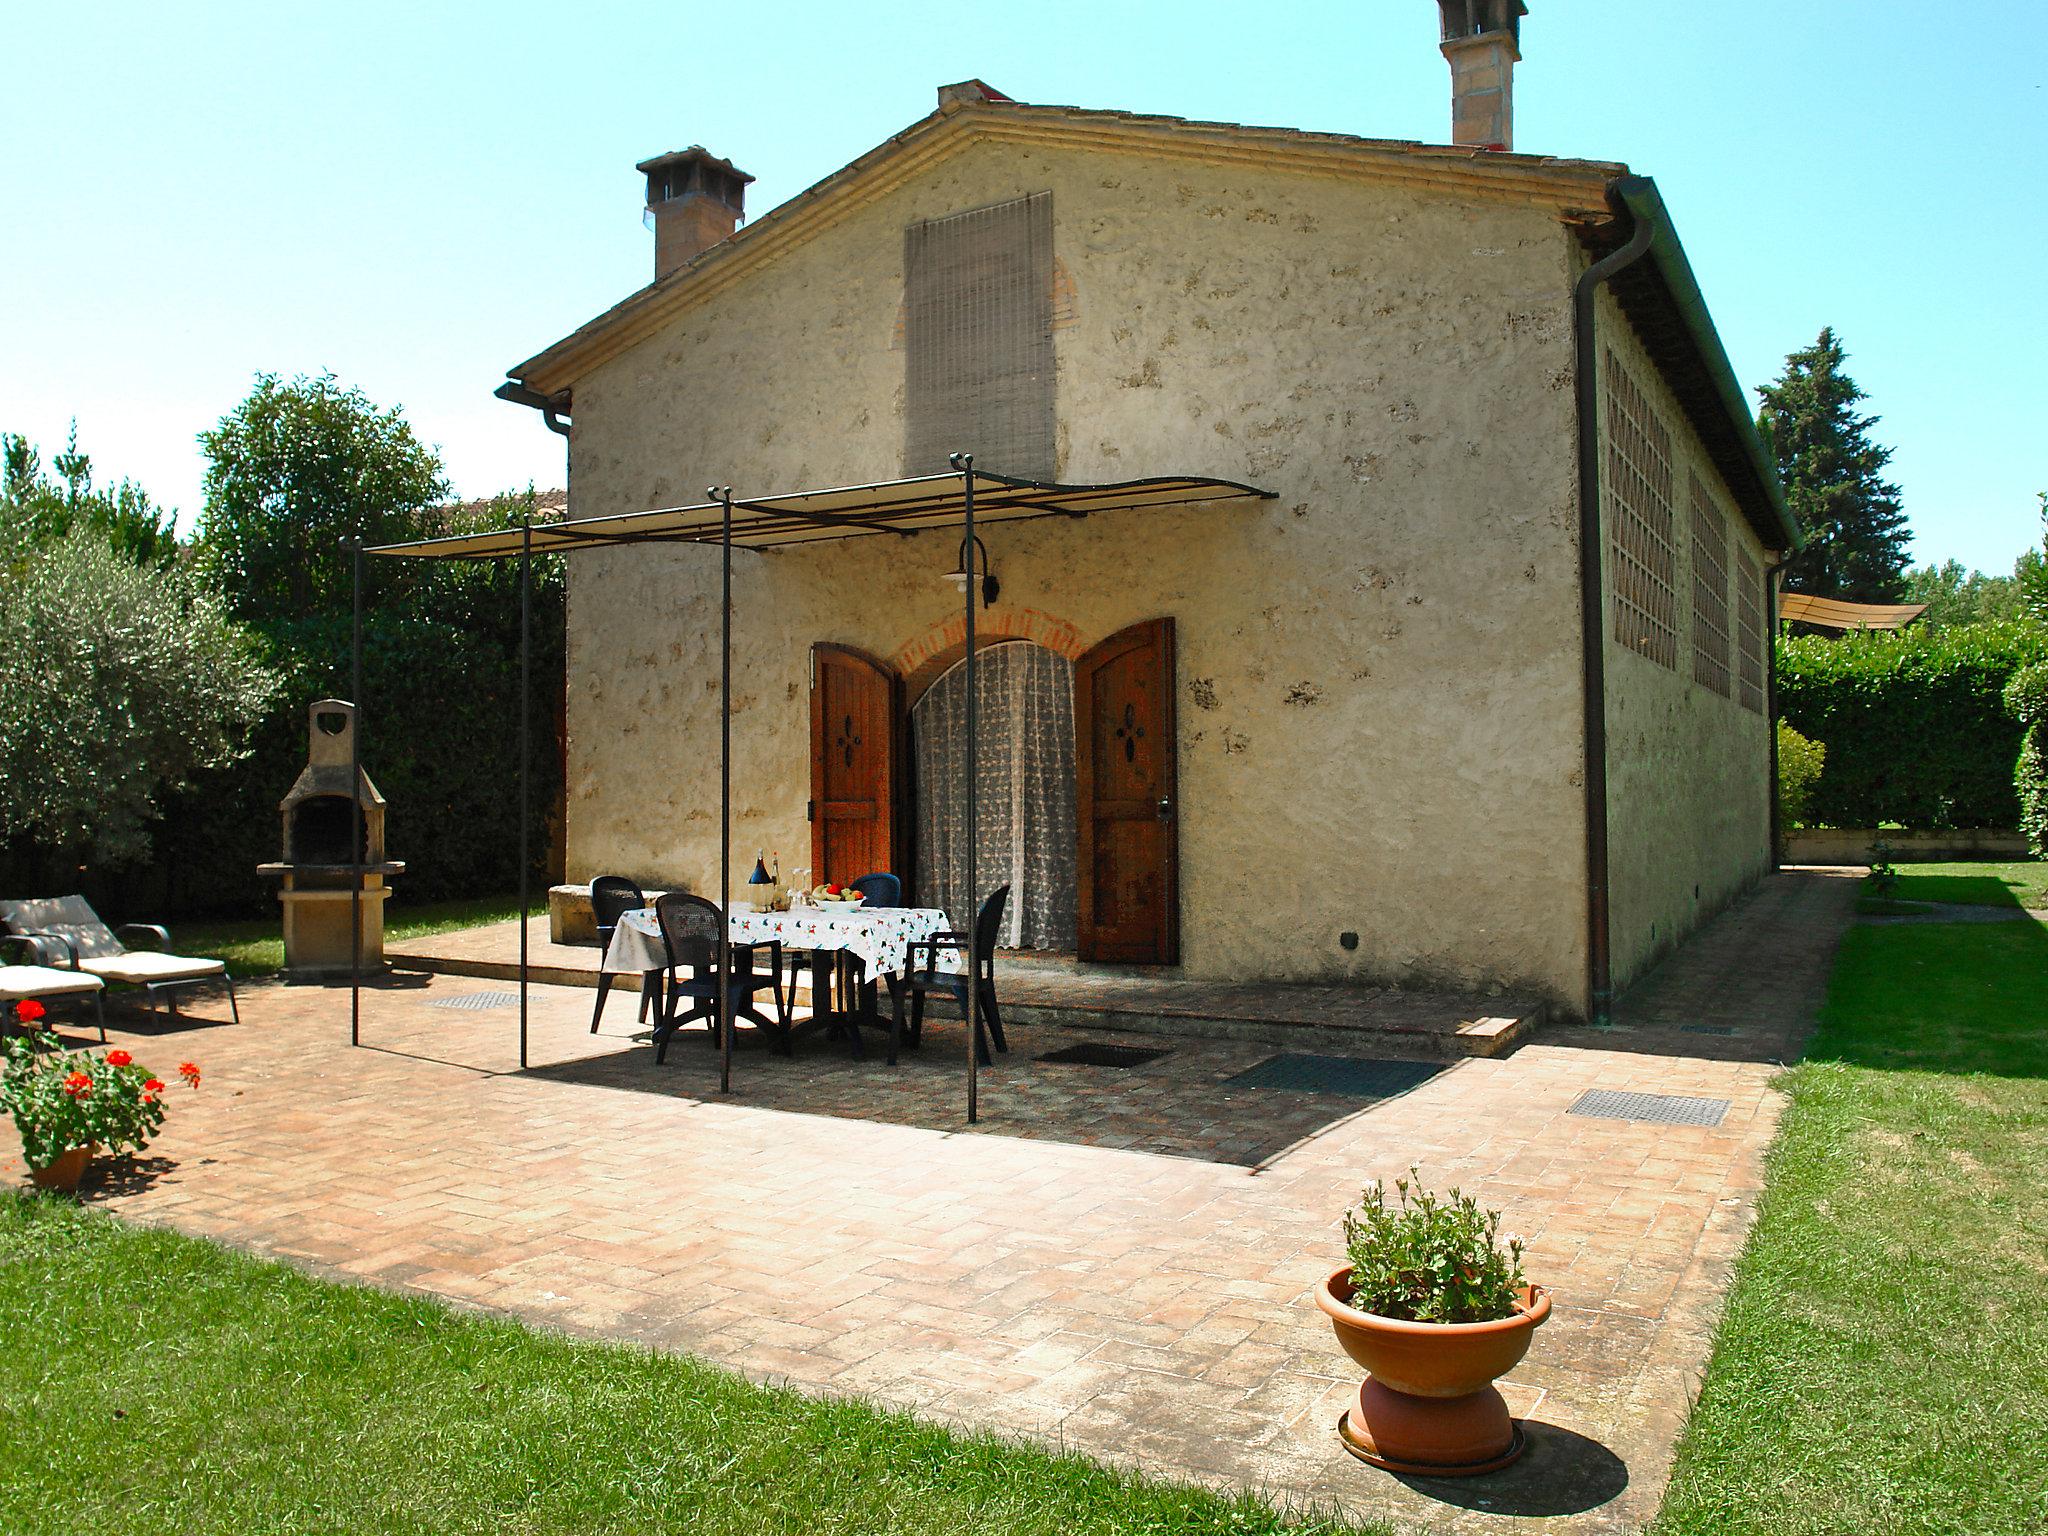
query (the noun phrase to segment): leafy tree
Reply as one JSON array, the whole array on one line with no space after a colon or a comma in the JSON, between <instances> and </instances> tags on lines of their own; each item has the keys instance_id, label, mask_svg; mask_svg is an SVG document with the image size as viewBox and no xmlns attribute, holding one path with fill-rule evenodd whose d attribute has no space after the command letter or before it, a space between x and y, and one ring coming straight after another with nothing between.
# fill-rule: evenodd
<instances>
[{"instance_id":1,"label":"leafy tree","mask_svg":"<svg viewBox=\"0 0 2048 1536\"><path fill-rule=\"evenodd\" d=\"M1974 623L2011 621L2026 618L2027 606L2018 576L1989 576L1980 571L1967 571L1961 563L1952 559L1939 566L1915 567L1904 578L1901 600L1908 603L1925 603L1928 610L1917 623L1934 628Z\"/></svg>"},{"instance_id":2,"label":"leafy tree","mask_svg":"<svg viewBox=\"0 0 2048 1536\"><path fill-rule=\"evenodd\" d=\"M347 611L351 600L350 542L391 543L424 536L450 491L438 455L418 439L398 408L380 410L357 388L343 388L331 373L289 381L260 374L251 395L199 439L209 457L200 539L240 617L260 623L286 621L319 611Z\"/></svg>"},{"instance_id":3,"label":"leafy tree","mask_svg":"<svg viewBox=\"0 0 2048 1536\"><path fill-rule=\"evenodd\" d=\"M43 471L40 452L23 435L0 435L0 561L19 562L33 548L81 526L99 532L114 548L140 563L163 567L176 557L175 512L156 505L139 484L125 478L111 490L94 489L90 456L78 449L76 421L72 423L66 450L53 458L54 479Z\"/></svg>"},{"instance_id":4,"label":"leafy tree","mask_svg":"<svg viewBox=\"0 0 2048 1536\"><path fill-rule=\"evenodd\" d=\"M244 633L188 566L142 567L87 523L44 542L25 563L0 582L0 816L0 842L13 850L10 862L69 872L81 865L138 863L150 850L149 830L166 796L204 770L221 768L243 756L242 734L269 704L275 684Z\"/></svg>"},{"instance_id":5,"label":"leafy tree","mask_svg":"<svg viewBox=\"0 0 2048 1536\"><path fill-rule=\"evenodd\" d=\"M1898 600L1907 566L1909 536L1898 486L1881 476L1893 453L1869 436L1879 417L1857 413L1855 406L1867 397L1845 371L1846 354L1834 331L1824 328L1814 344L1790 353L1780 379L1757 390L1762 402L1758 425L1783 474L1788 500L1809 541L1786 565L1786 586L1795 591L1856 601L1886 602Z\"/></svg>"},{"instance_id":6,"label":"leafy tree","mask_svg":"<svg viewBox=\"0 0 2048 1536\"><path fill-rule=\"evenodd\" d=\"M2015 567L2015 578L2026 606L2036 618L2048 623L2048 492L2038 493L2043 527L2043 548L2024 552Z\"/></svg>"}]
</instances>

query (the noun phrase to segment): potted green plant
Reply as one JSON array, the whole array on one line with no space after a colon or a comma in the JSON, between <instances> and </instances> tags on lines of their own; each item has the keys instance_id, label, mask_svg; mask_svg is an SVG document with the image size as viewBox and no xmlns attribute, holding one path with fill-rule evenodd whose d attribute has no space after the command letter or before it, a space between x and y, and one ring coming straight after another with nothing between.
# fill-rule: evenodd
<instances>
[{"instance_id":1,"label":"potted green plant","mask_svg":"<svg viewBox=\"0 0 2048 1536\"><path fill-rule=\"evenodd\" d=\"M1428 1476L1466 1476L1496 1470L1518 1458L1525 1439L1493 1382L1521 1360L1552 1306L1548 1294L1523 1278L1521 1241L1500 1233L1500 1216L1454 1188L1443 1198L1420 1189L1409 1178L1395 1181L1398 1200L1390 1202L1384 1183L1370 1185L1343 1222L1349 1260L1317 1286L1316 1299L1351 1359L1370 1373L1337 1428L1350 1454L1391 1471Z\"/></svg>"},{"instance_id":2,"label":"potted green plant","mask_svg":"<svg viewBox=\"0 0 2048 1536\"><path fill-rule=\"evenodd\" d=\"M5 1064L0 1070L0 1103L14 1120L33 1182L40 1188L74 1191L93 1157L104 1150L121 1156L143 1148L163 1124L166 1085L122 1047L95 1053L68 1054L60 1049L40 1003L27 999L16 1005L16 1015L26 1035L4 1042ZM200 1070L188 1061L177 1068L180 1078L196 1089Z\"/></svg>"}]
</instances>

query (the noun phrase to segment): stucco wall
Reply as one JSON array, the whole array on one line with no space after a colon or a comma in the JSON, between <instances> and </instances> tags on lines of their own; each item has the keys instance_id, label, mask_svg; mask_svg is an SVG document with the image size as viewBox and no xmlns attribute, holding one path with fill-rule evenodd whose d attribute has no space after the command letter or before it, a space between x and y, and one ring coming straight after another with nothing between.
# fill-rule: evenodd
<instances>
[{"instance_id":1,"label":"stucco wall","mask_svg":"<svg viewBox=\"0 0 2048 1536\"><path fill-rule=\"evenodd\" d=\"M1133 621L1168 613L1178 621L1183 953L1188 973L1206 976L1359 976L1406 983L1505 984L1579 1004L1583 970L1581 846L1568 235L1544 215L1323 178L983 144L887 195L575 383L572 506L579 517L692 500L714 482L757 493L895 477L900 471L904 359L895 339L904 224L1049 187L1075 316L1056 333L1061 477L1074 481L1199 472L1252 481L1280 493L1274 502L990 528L987 541L1004 590L990 623L1078 649ZM608 869L709 887L716 862L717 552L695 548L586 554L571 562L568 859L572 879ZM945 533L736 555L736 849L779 848L786 867L807 861L807 646L829 639L916 667L959 613Z\"/></svg>"},{"instance_id":2,"label":"stucco wall","mask_svg":"<svg viewBox=\"0 0 2048 1536\"><path fill-rule=\"evenodd\" d=\"M1607 586L1606 710L1608 746L1612 975L1616 993L1757 879L1769 864L1769 728L1764 716L1694 680L1694 582L1688 471L1697 471L1719 504L1730 550L1731 664L1740 640L1733 634L1735 550L1745 550L1761 571L1770 561L1616 303L1603 290L1597 324L1603 369L1609 346L1671 434L1678 632L1675 671L1613 641L1612 559L1603 563ZM1602 461L1605 474L1606 420L1602 410Z\"/></svg>"}]
</instances>

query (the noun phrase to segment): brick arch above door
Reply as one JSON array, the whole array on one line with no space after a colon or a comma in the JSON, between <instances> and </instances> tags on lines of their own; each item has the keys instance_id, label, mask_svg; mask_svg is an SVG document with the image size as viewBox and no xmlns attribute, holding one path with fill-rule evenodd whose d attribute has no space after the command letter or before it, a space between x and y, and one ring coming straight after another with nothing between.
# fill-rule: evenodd
<instances>
[{"instance_id":1,"label":"brick arch above door","mask_svg":"<svg viewBox=\"0 0 2048 1536\"><path fill-rule=\"evenodd\" d=\"M903 679L906 702L913 704L942 674L965 654L965 617L958 613L906 642L888 657L890 664ZM1073 622L1032 608L1007 605L977 613L977 644L1016 640L1030 641L1076 661L1088 650Z\"/></svg>"}]
</instances>

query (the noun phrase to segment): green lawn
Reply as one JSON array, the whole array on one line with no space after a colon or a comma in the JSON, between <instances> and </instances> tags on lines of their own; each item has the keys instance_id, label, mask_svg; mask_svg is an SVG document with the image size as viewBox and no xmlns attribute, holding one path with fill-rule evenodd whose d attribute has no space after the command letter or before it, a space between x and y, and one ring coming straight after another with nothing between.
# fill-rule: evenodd
<instances>
[{"instance_id":1,"label":"green lawn","mask_svg":"<svg viewBox=\"0 0 2048 1536\"><path fill-rule=\"evenodd\" d=\"M621 1346L584 1343L416 1299L334 1284L165 1230L137 1229L51 1198L0 1194L0 1530L11 1536L275 1536L347 1531L353 1536L611 1536L615 1533L1130 1533L1261 1533L1287 1528L1267 1505L1115 1473L1083 1458L952 1433L854 1402L827 1403L757 1386L702 1363ZM1316 1519L1304 1531L1350 1530Z\"/></svg>"},{"instance_id":2,"label":"green lawn","mask_svg":"<svg viewBox=\"0 0 2048 1536\"><path fill-rule=\"evenodd\" d=\"M179 953L225 959L236 978L269 975L283 969L283 943L278 917L255 919L183 923L172 926L173 945ZM498 896L401 907L393 903L387 910L386 938L395 941L513 919L519 910L516 896Z\"/></svg>"},{"instance_id":3,"label":"green lawn","mask_svg":"<svg viewBox=\"0 0 2048 1536\"><path fill-rule=\"evenodd\" d=\"M1660 1521L1659 1534L1954 1533L1958 1536L2037 1536L2048 1527L2048 1000L2048 928L2024 923L1862 926L1848 934L1808 1058L1785 1075L1791 1102L1768 1164L1765 1190Z\"/></svg>"},{"instance_id":4,"label":"green lawn","mask_svg":"<svg viewBox=\"0 0 2048 1536\"><path fill-rule=\"evenodd\" d=\"M1940 902L1975 905L2016 906L2048 911L2048 861L2019 862L1955 862L1897 865L1898 880L1893 899L1903 902Z\"/></svg>"}]
</instances>

